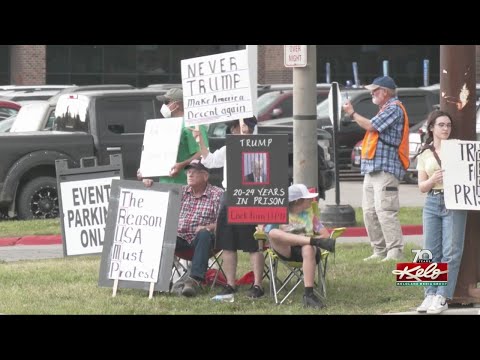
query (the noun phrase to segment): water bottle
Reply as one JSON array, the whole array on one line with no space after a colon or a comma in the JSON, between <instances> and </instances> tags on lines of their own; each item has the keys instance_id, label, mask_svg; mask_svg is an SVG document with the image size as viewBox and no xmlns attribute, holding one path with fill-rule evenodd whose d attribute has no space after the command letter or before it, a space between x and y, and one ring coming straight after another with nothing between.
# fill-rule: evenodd
<instances>
[{"instance_id":1,"label":"water bottle","mask_svg":"<svg viewBox=\"0 0 480 360\"><path fill-rule=\"evenodd\" d=\"M227 294L225 295L217 295L211 298L211 300L221 302L230 302L230 303L234 302L234 294Z\"/></svg>"}]
</instances>

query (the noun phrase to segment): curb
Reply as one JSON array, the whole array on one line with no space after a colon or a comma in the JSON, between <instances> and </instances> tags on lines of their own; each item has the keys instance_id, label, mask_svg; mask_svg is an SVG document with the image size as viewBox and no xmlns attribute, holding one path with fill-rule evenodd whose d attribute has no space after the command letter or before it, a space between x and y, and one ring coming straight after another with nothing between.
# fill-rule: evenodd
<instances>
[{"instance_id":1,"label":"curb","mask_svg":"<svg viewBox=\"0 0 480 360\"><path fill-rule=\"evenodd\" d=\"M35 235L31 235L33 236L16 237L0 238L0 246L29 245L43 245L62 244L62 239L61 235L41 235L37 236Z\"/></svg>"},{"instance_id":2,"label":"curb","mask_svg":"<svg viewBox=\"0 0 480 360\"><path fill-rule=\"evenodd\" d=\"M62 244L62 235L30 235L32 236L16 237L10 237L0 238L0 247L4 246L27 245L43 245ZM366 229L363 227L348 227L341 237L366 237L367 235ZM403 225L402 228L402 232L404 236L413 235L423 235L423 225Z\"/></svg>"}]
</instances>

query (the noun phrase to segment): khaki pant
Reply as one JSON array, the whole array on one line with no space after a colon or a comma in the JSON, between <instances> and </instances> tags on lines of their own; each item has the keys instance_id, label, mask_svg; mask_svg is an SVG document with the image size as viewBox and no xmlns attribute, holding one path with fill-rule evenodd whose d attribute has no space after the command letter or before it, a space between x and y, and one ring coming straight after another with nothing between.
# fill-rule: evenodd
<instances>
[{"instance_id":1,"label":"khaki pant","mask_svg":"<svg viewBox=\"0 0 480 360\"><path fill-rule=\"evenodd\" d=\"M399 181L393 174L383 171L366 174L364 178L362 206L363 207L364 221L371 245L375 254L385 256L391 250L399 251L403 252L404 245L402 231L398 217L399 205L399 192L398 194Z\"/></svg>"}]
</instances>

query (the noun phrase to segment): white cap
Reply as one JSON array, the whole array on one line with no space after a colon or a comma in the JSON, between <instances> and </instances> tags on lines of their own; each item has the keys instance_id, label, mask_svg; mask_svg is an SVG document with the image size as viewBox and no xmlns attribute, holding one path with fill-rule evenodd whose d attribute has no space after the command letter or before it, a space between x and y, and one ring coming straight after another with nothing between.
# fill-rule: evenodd
<instances>
[{"instance_id":1,"label":"white cap","mask_svg":"<svg viewBox=\"0 0 480 360\"><path fill-rule=\"evenodd\" d=\"M301 199L309 199L318 197L318 193L311 193L304 184L292 184L288 189L289 202L292 202Z\"/></svg>"}]
</instances>

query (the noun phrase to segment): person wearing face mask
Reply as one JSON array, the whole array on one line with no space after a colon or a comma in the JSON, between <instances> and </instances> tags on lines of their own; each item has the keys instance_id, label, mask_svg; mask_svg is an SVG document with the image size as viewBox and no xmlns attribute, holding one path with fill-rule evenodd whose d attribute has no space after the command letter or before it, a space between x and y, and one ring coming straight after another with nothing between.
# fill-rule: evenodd
<instances>
[{"instance_id":1,"label":"person wearing face mask","mask_svg":"<svg viewBox=\"0 0 480 360\"><path fill-rule=\"evenodd\" d=\"M371 85L364 87L371 91L372 102L379 107L379 112L370 120L355 111L349 100L343 105L343 109L348 116L367 132L362 143L361 160L361 172L364 176L362 205L365 225L373 251L372 255L363 260L368 261L378 261L399 260L403 258L404 241L398 216L399 206L399 182L404 176L409 165L409 146L408 142L409 132L408 114L396 95L396 84L389 75L375 78Z\"/></svg>"},{"instance_id":2,"label":"person wearing face mask","mask_svg":"<svg viewBox=\"0 0 480 360\"><path fill-rule=\"evenodd\" d=\"M165 176L159 177L159 183L175 183L185 185L187 184L187 179L185 170L183 169L193 161L200 158L201 154L199 146L197 142L193 136L191 131L183 125L178 151L177 162L171 167L170 176ZM157 96L157 99L163 103L160 112L164 118L183 117L184 113L183 92L181 88L171 88L163 95ZM207 129L204 125L200 125L199 130L206 145L208 148L208 140ZM146 186L151 186L154 180L151 178L142 178L140 171L137 171L137 178L142 179Z\"/></svg>"}]
</instances>

